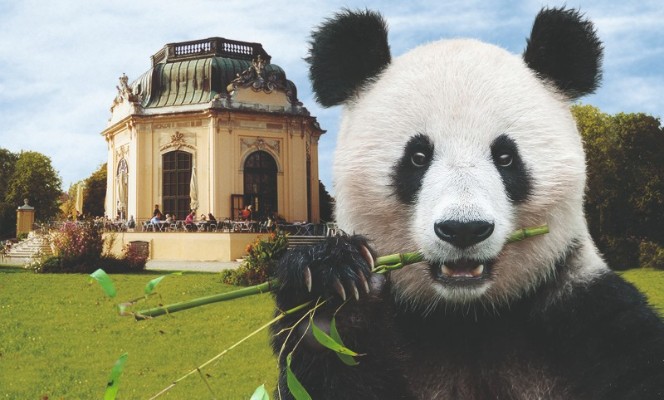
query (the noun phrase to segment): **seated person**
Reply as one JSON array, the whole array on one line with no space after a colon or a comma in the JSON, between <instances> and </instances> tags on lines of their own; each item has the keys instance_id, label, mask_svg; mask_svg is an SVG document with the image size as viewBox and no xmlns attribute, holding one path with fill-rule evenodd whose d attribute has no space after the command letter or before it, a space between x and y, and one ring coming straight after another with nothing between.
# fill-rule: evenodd
<instances>
[{"instance_id":1,"label":"seated person","mask_svg":"<svg viewBox=\"0 0 664 400\"><path fill-rule=\"evenodd\" d=\"M214 214L208 213L208 221L211 222L217 222L216 218L212 215Z\"/></svg>"},{"instance_id":2,"label":"seated person","mask_svg":"<svg viewBox=\"0 0 664 400\"><path fill-rule=\"evenodd\" d=\"M163 216L159 213L158 213L154 215L150 221L151 224L156 225L160 224L161 220L161 216Z\"/></svg>"},{"instance_id":3,"label":"seated person","mask_svg":"<svg viewBox=\"0 0 664 400\"><path fill-rule=\"evenodd\" d=\"M166 223L170 224L175 223L175 220L172 214L166 214Z\"/></svg>"},{"instance_id":4,"label":"seated person","mask_svg":"<svg viewBox=\"0 0 664 400\"><path fill-rule=\"evenodd\" d=\"M241 211L240 216L242 220L247 220L245 221L251 220L252 210L252 206L250 205L248 205Z\"/></svg>"},{"instance_id":5,"label":"seated person","mask_svg":"<svg viewBox=\"0 0 664 400\"><path fill-rule=\"evenodd\" d=\"M193 229L193 225L195 222L195 217L196 215L194 211L192 209L189 214L186 217L184 223L188 230L192 230Z\"/></svg>"},{"instance_id":6,"label":"seated person","mask_svg":"<svg viewBox=\"0 0 664 400\"><path fill-rule=\"evenodd\" d=\"M200 228L198 229L204 230L207 226L208 223L206 219L206 215L203 213L201 214L200 215L199 219L196 223L196 225Z\"/></svg>"},{"instance_id":7,"label":"seated person","mask_svg":"<svg viewBox=\"0 0 664 400\"><path fill-rule=\"evenodd\" d=\"M136 225L136 223L134 219L133 215L131 215L129 220L127 222L127 228L132 229L134 229Z\"/></svg>"}]
</instances>

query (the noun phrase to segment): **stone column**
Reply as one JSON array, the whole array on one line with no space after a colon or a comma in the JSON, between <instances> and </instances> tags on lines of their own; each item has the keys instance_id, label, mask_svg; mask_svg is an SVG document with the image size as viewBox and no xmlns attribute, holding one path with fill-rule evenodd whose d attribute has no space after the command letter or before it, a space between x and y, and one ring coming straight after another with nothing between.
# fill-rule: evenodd
<instances>
[{"instance_id":1,"label":"stone column","mask_svg":"<svg viewBox=\"0 0 664 400\"><path fill-rule=\"evenodd\" d=\"M35 211L34 207L28 205L28 199L24 199L24 205L17 208L17 222L16 233L17 237L22 233L28 233L32 231L32 227L34 222L34 215Z\"/></svg>"}]
</instances>

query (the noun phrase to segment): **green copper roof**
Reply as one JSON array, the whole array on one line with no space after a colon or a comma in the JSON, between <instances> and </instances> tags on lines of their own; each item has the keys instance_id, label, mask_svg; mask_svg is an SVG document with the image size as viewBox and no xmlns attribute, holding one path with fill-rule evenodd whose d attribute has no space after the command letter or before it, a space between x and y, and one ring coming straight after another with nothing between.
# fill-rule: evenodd
<instances>
[{"instance_id":1,"label":"green copper roof","mask_svg":"<svg viewBox=\"0 0 664 400\"><path fill-rule=\"evenodd\" d=\"M291 91L296 101L296 90L292 82L286 80L284 71L278 66L270 63L271 58L258 43L241 42L222 38L211 38L194 41L168 44L152 56L152 68L131 84L133 93L139 97L141 104L144 108L154 108L208 103L218 95L223 96L227 95L227 86L244 72L252 67L252 61L260 57L263 61L264 72L270 79L286 83L282 86Z\"/></svg>"}]
</instances>

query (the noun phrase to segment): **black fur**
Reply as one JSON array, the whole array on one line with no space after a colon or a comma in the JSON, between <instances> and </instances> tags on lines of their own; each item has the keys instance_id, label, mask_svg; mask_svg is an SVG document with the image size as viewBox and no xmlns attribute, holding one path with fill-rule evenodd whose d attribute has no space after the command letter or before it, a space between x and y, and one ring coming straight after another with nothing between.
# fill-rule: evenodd
<instances>
[{"instance_id":1,"label":"black fur","mask_svg":"<svg viewBox=\"0 0 664 400\"><path fill-rule=\"evenodd\" d=\"M532 178L528 170L522 160L519 154L518 147L512 139L505 135L501 135L492 142L491 147L491 153L494 163L500 174L509 197L511 201L518 203L524 202L532 192ZM506 155L511 156L511 163L507 166L501 165L501 156Z\"/></svg>"},{"instance_id":2,"label":"black fur","mask_svg":"<svg viewBox=\"0 0 664 400\"><path fill-rule=\"evenodd\" d=\"M334 106L347 101L368 80L374 77L384 69L391 61L391 57L387 39L387 26L381 15L372 11L356 11L344 10L328 20L312 33L309 54L306 60L310 65L310 78L317 101L324 107Z\"/></svg>"},{"instance_id":3,"label":"black fur","mask_svg":"<svg viewBox=\"0 0 664 400\"><path fill-rule=\"evenodd\" d=\"M530 37L527 42L527 47L523 55L527 65L542 77L554 83L557 88L571 99L575 99L594 92L599 85L601 78L601 68L603 49L602 45L591 22L583 19L582 15L576 10L561 8L553 8L540 11L534 23Z\"/></svg>"},{"instance_id":4,"label":"black fur","mask_svg":"<svg viewBox=\"0 0 664 400\"><path fill-rule=\"evenodd\" d=\"M399 363L393 359L394 353L383 349L392 347L391 336L383 330L389 325L389 315L381 315L382 303L379 294L375 291L368 296L363 289L359 274L369 277L370 267L360 253L360 246L369 246L362 236L341 236L327 239L324 243L314 246L297 248L290 251L279 261L276 272L281 285L275 293L277 312L285 311L311 300L325 299L329 302L315 313L315 323L323 329L330 324L334 311L343 303L335 292L333 281L335 277L341 280L349 292L351 282L357 286L362 296L362 302L351 300L342 306L343 311L337 319L337 326L346 346L352 349L362 349L370 354L358 358L360 365L352 367L343 364L336 355L318 345L305 330L309 319L302 322L287 341L287 330L297 322L303 313L286 317L271 327L273 351L279 356L280 369L279 388L281 399L293 399L287 387L286 372L286 356L293 351L291 367L313 399L408 399L407 386L400 374ZM304 283L303 270L308 267L312 272L312 292L308 292ZM305 339L293 350L303 334ZM378 318L366 318L369 314ZM363 378L358 382L359 373Z\"/></svg>"},{"instance_id":5,"label":"black fur","mask_svg":"<svg viewBox=\"0 0 664 400\"><path fill-rule=\"evenodd\" d=\"M434 146L429 137L423 134L418 134L409 139L405 147L403 154L400 160L395 164L391 175L392 185L394 191L400 201L406 204L412 204L415 200L417 194L421 188L422 180L429 166L433 156ZM423 156L420 165L413 163L413 158L418 153Z\"/></svg>"},{"instance_id":6,"label":"black fur","mask_svg":"<svg viewBox=\"0 0 664 400\"><path fill-rule=\"evenodd\" d=\"M561 294L560 289L568 278L568 272L580 266L568 264L576 258L577 246L572 246L558 266L556 277L537 290L504 308L461 307L441 307L426 316L411 312L394 302L388 281L384 288L361 299L347 303L335 317L346 346L365 354L356 368L341 363L332 352L303 341L294 352L292 369L314 399L497 399L525 399L538 397L548 399L664 399L664 324L634 287L609 271L590 282L573 284L569 291ZM281 274L292 275L294 284L303 264L291 264L299 259L309 266L316 263L299 250L299 255L290 255L288 263L280 263ZM292 294L302 289L285 285L275 296L279 309L292 306ZM348 251L348 241L336 245L329 241L314 251L326 255ZM301 334L291 340L282 356L281 390L284 398L292 398L288 393L283 365L285 356ZM317 320L329 321L337 305L318 310ZM299 316L294 316L274 327L274 332L292 325ZM285 338L283 333L272 344L278 353ZM342 265L324 256L336 269Z\"/></svg>"},{"instance_id":7,"label":"black fur","mask_svg":"<svg viewBox=\"0 0 664 400\"><path fill-rule=\"evenodd\" d=\"M548 355L559 374L567 377L573 385L573 392L582 398L603 399L664 399L664 324L648 305L644 297L636 288L613 273L608 273L590 285L577 287L572 298L566 301L556 303L542 311L534 313L533 322L542 328L542 338L547 339Z\"/></svg>"}]
</instances>

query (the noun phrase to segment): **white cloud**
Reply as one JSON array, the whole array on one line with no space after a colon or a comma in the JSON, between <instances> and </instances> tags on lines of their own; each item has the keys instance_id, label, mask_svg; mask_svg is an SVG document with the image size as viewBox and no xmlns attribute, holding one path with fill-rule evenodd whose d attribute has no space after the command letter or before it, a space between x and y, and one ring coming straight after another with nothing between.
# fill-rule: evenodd
<instances>
[{"instance_id":1,"label":"white cloud","mask_svg":"<svg viewBox=\"0 0 664 400\"><path fill-rule=\"evenodd\" d=\"M419 44L444 37L469 36L498 44L514 52L522 51L533 20L542 3L538 0L517 2L507 1L458 0L441 2L426 0L399 2L351 0L337 4L321 0L308 2L237 0L220 2L212 0L184 2L168 1L47 1L0 2L0 12L3 16L3 39L0 43L0 145L13 151L36 150L49 155L64 181L64 190L70 183L88 177L106 158L106 145L99 133L106 125L118 78L123 72L133 79L149 69L149 57L167 43L217 36L261 43L296 84L300 98L328 131L319 142L320 176L331 191L331 165L340 108L325 110L314 104L307 77L307 67L302 58L306 56L308 35L312 28L343 7L380 9L389 21L392 52L397 56ZM623 2L576 0L567 6L578 6L595 22L606 49L604 85L597 94L584 100L608 111L644 111L659 116L663 114L664 45L661 34L664 7L659 0ZM564 1L548 1L551 6L561 6Z\"/></svg>"}]
</instances>

